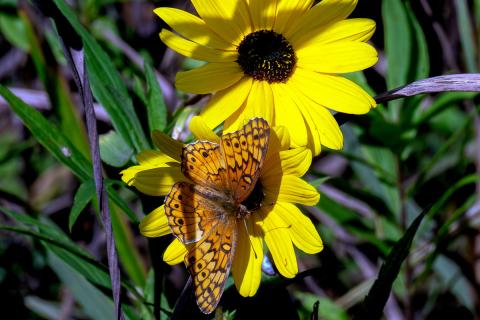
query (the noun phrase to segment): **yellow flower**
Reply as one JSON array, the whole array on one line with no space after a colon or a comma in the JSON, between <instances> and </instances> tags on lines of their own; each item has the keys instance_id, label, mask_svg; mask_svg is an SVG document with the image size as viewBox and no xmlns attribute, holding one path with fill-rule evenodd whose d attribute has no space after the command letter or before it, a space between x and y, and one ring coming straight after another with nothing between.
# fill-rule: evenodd
<instances>
[{"instance_id":1,"label":"yellow flower","mask_svg":"<svg viewBox=\"0 0 480 320\"><path fill-rule=\"evenodd\" d=\"M160 34L161 39L168 47L185 56L208 62L202 67L177 74L175 86L182 91L199 94L215 93L201 114L209 127L213 128L224 122L224 132L235 131L254 116L263 117L272 126L285 126L289 128L293 146L308 146L316 156L320 151L322 145L336 150L343 147L343 137L339 127L328 108L343 113L360 114L367 113L376 102L362 89L352 82L338 75L362 70L375 64L378 60L376 50L365 42L370 39L375 29L374 21L367 19L346 19L356 6L358 0L324 0L312 7L314 0L191 0L200 17L172 8L157 8L154 12L179 34L163 29Z\"/></svg>"},{"instance_id":2,"label":"yellow flower","mask_svg":"<svg viewBox=\"0 0 480 320\"><path fill-rule=\"evenodd\" d=\"M246 219L248 231L244 228L238 228L237 246L232 266L232 271L237 289L244 296L253 296L258 289L261 279L261 266L264 254L263 241L265 241L279 272L285 277L292 278L299 272L293 246L309 254L319 253L323 248L322 240L312 222L294 204L315 205L319 199L319 194L313 187L301 178L309 168L312 158L311 151L304 147L289 149L290 139L288 132L282 127L276 127L271 133L267 154L257 184L261 186L264 196L261 207ZM149 150L138 154L139 165L128 168L121 173L123 181L144 193L154 196L166 195L176 181L186 180L180 169L180 159L183 145L159 132L154 132L152 136L159 151ZM148 237L157 237L171 233L163 205L146 216L140 224L141 233ZM186 246L175 238L165 252L163 258L168 264L176 264L182 262L187 251ZM194 117L191 122L190 129L198 139L219 142L220 138L198 117Z\"/></svg>"}]
</instances>

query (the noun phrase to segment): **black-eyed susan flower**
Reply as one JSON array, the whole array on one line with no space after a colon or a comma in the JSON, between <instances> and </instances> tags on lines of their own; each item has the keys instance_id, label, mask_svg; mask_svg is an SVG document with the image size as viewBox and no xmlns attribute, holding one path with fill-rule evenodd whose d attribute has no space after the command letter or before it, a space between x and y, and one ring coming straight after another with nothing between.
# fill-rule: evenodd
<instances>
[{"instance_id":1,"label":"black-eyed susan flower","mask_svg":"<svg viewBox=\"0 0 480 320\"><path fill-rule=\"evenodd\" d=\"M273 126L285 126L290 130L292 146L308 146L315 155L319 154L322 145L334 149L340 149L344 142L339 126L328 109L353 114L367 113L376 103L363 89L352 82L338 75L365 69L375 64L377 60L377 51L367 43L375 29L374 21L367 19L346 19L356 6L358 0L323 0L312 7L314 0L230 0L226 1L206 0L191 0L199 17L174 8L158 8L154 12L179 34L163 29L160 34L162 41L173 50L185 56L208 62L202 67L177 74L176 87L182 91L199 94L214 93L213 97L201 113L209 127L215 127L224 122L224 130L228 133L237 129L252 117L261 116Z\"/></svg>"},{"instance_id":2,"label":"black-eyed susan flower","mask_svg":"<svg viewBox=\"0 0 480 320\"><path fill-rule=\"evenodd\" d=\"M309 168L312 158L312 152L306 147L291 148L289 132L283 127L275 127L270 133L267 152L262 165L259 170L259 177L248 198L243 202L249 209L249 213L244 218L245 224L236 225L236 247L231 268L235 284L242 296L254 296L261 282L261 267L264 254L264 241L278 270L285 277L292 278L297 274L298 270L294 247L311 254L320 252L323 248L322 240L311 221L297 208L296 204L315 205L319 199L319 194L315 189L301 178ZM153 139L160 151L144 151L138 155L139 165L127 169L122 172L123 181L149 195L160 196L171 192L173 183L180 181L187 182L191 180L183 175L180 167L182 151L185 147L180 143L158 132L153 132ZM141 233L148 237L162 236L172 232L172 225L165 211L165 206L161 206L146 216L140 224ZM170 264L176 264L184 261L186 254L193 244L177 237L166 250L163 259ZM200 117L194 117L189 128L198 139L219 143L222 138L213 133ZM203 312L211 312L211 306L203 304L196 298ZM169 194L166 199L176 199ZM186 223L182 220L179 225ZM166 204L173 208L172 204Z\"/></svg>"}]
</instances>

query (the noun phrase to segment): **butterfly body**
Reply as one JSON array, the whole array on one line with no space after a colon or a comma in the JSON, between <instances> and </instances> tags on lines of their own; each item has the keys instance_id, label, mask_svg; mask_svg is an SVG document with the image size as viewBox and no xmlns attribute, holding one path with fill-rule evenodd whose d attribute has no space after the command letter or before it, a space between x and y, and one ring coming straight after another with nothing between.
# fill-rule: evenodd
<instances>
[{"instance_id":1,"label":"butterfly body","mask_svg":"<svg viewBox=\"0 0 480 320\"><path fill-rule=\"evenodd\" d=\"M192 277L198 306L205 313L210 313L216 308L224 289L232 263L238 236L238 227L245 225L243 220L248 219L257 206L250 206L249 196L260 186L257 182L267 150L270 130L267 122L259 117L251 120L240 130L222 136L219 144L206 141L200 141L187 145L183 148L181 168L184 175L193 182L177 182L165 198L165 212L172 232L182 243L191 245L185 257L185 263Z\"/></svg>"}]
</instances>

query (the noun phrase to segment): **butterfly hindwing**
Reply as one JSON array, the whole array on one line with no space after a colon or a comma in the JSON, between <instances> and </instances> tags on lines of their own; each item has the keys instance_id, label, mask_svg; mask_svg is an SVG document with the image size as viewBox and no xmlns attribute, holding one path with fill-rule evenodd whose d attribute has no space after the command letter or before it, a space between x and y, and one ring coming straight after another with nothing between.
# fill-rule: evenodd
<instances>
[{"instance_id":1,"label":"butterfly hindwing","mask_svg":"<svg viewBox=\"0 0 480 320\"><path fill-rule=\"evenodd\" d=\"M228 180L229 188L233 194L237 203L244 201L253 189L260 174L260 170L262 166L267 152L270 130L268 123L263 118L254 118L247 123L243 128L237 131L223 135L221 139L221 147L225 162L226 175Z\"/></svg>"},{"instance_id":2,"label":"butterfly hindwing","mask_svg":"<svg viewBox=\"0 0 480 320\"><path fill-rule=\"evenodd\" d=\"M197 304L203 313L210 313L215 309L219 302L225 287L226 281L228 277L233 259L235 248L237 235L236 230L236 220L232 217L224 217L226 219L218 221L210 231L210 233L195 244L189 251L185 257L185 263L192 277L193 281Z\"/></svg>"},{"instance_id":3,"label":"butterfly hindwing","mask_svg":"<svg viewBox=\"0 0 480 320\"><path fill-rule=\"evenodd\" d=\"M207 192L199 192L199 189L204 190L205 188L198 187L188 182L176 182L165 199L165 213L167 217L169 225L173 233L182 243L186 244L198 241L210 231L218 213L218 205L204 194Z\"/></svg>"}]
</instances>

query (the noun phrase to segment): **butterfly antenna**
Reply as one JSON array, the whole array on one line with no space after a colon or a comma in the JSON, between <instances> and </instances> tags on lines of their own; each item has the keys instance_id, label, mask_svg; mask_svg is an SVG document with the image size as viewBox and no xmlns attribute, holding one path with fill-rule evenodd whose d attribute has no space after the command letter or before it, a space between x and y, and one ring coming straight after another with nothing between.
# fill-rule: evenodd
<instances>
[{"instance_id":1,"label":"butterfly antenna","mask_svg":"<svg viewBox=\"0 0 480 320\"><path fill-rule=\"evenodd\" d=\"M252 242L251 241L250 237L249 236L248 227L247 229L246 219L243 219L244 224L247 234L252 250L254 253L255 259L257 259L257 255Z\"/></svg>"}]
</instances>

